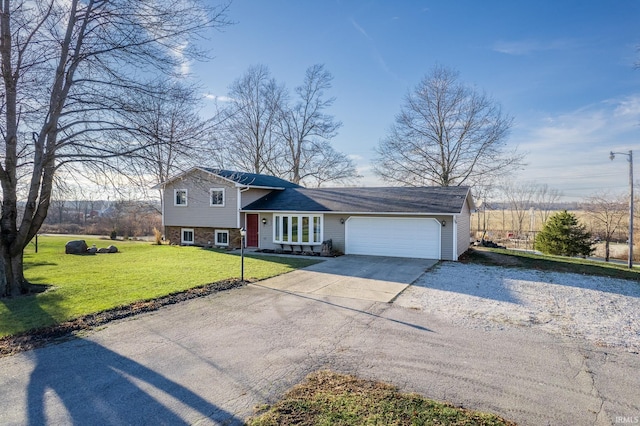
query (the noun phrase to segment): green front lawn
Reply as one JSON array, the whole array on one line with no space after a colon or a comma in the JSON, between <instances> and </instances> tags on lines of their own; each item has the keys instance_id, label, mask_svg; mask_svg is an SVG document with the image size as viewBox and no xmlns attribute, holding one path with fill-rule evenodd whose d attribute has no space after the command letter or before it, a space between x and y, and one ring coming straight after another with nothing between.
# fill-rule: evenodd
<instances>
[{"instance_id":1,"label":"green front lawn","mask_svg":"<svg viewBox=\"0 0 640 426\"><path fill-rule=\"evenodd\" d=\"M32 329L56 324L67 320L144 300L148 300L211 283L240 277L240 257L236 255L194 247L158 246L148 242L116 241L86 238L88 246L105 247L113 243L119 248L119 253L81 256L64 254L64 245L71 238L62 236L39 237L38 254L32 244L25 251L25 276L31 283L49 286L46 291L36 295L0 300L0 337L16 334ZM253 257L245 255L245 279L262 279L281 274L317 262L307 258Z\"/></svg>"}]
</instances>

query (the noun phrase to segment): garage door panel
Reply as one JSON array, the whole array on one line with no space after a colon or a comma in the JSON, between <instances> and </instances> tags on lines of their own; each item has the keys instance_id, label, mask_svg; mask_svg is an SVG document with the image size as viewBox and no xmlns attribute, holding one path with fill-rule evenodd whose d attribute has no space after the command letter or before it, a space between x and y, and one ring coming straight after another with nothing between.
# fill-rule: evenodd
<instances>
[{"instance_id":1,"label":"garage door panel","mask_svg":"<svg viewBox=\"0 0 640 426\"><path fill-rule=\"evenodd\" d=\"M355 254L440 259L440 225L437 220L425 218L399 218L377 217L350 217L346 223L346 254Z\"/></svg>"}]
</instances>

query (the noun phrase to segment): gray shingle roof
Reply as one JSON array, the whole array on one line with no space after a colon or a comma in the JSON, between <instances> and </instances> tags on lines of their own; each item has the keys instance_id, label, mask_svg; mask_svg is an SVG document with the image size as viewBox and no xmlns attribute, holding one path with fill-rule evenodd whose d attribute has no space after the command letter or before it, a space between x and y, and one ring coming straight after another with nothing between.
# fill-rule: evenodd
<instances>
[{"instance_id":1,"label":"gray shingle roof","mask_svg":"<svg viewBox=\"0 0 640 426\"><path fill-rule=\"evenodd\" d=\"M266 175L218 169L206 168L201 168L208 172L222 177L242 185L263 187L282 188L297 188L299 185L277 177Z\"/></svg>"},{"instance_id":2,"label":"gray shingle roof","mask_svg":"<svg viewBox=\"0 0 640 426\"><path fill-rule=\"evenodd\" d=\"M274 191L247 206L242 210L259 211L294 211L317 212L365 213L416 213L449 214L460 213L469 191L469 187L407 187L319 188L313 189L301 188L289 188L282 191Z\"/></svg>"}]
</instances>

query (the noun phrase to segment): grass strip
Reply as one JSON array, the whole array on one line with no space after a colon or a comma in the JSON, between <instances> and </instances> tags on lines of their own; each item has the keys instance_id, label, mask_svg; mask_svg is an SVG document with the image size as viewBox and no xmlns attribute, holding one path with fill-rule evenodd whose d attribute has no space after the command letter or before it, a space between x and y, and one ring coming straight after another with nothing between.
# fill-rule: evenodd
<instances>
[{"instance_id":1,"label":"grass strip","mask_svg":"<svg viewBox=\"0 0 640 426\"><path fill-rule=\"evenodd\" d=\"M580 258L559 256L543 255L514 250L478 247L471 249L460 258L462 262L511 267L516 267L547 271L570 273L640 281L640 268L629 269L626 265L615 263L610 263Z\"/></svg>"},{"instance_id":2,"label":"grass strip","mask_svg":"<svg viewBox=\"0 0 640 426\"><path fill-rule=\"evenodd\" d=\"M477 425L481 426L514 425L516 424L493 414L478 412L431 400L414 393L408 394L399 392L397 388L388 384L360 379L350 375L339 374L329 371L320 371L309 375L301 384L295 386L284 395L283 399L272 406L261 407L254 417L246 422L250 426L301 425L447 425Z\"/></svg>"}]
</instances>

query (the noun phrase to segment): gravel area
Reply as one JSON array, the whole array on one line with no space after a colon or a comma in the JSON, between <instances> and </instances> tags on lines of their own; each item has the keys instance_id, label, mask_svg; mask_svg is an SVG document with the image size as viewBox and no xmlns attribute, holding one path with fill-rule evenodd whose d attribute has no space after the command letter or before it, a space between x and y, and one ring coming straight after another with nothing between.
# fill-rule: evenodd
<instances>
[{"instance_id":1,"label":"gravel area","mask_svg":"<svg viewBox=\"0 0 640 426\"><path fill-rule=\"evenodd\" d=\"M425 274L396 300L395 304L414 309L419 309L459 325L472 328L499 329L510 327L525 327L575 338L582 338L604 347L619 347L631 352L640 353L640 283L634 281L561 273L492 266L447 262L440 264Z\"/></svg>"}]
</instances>

